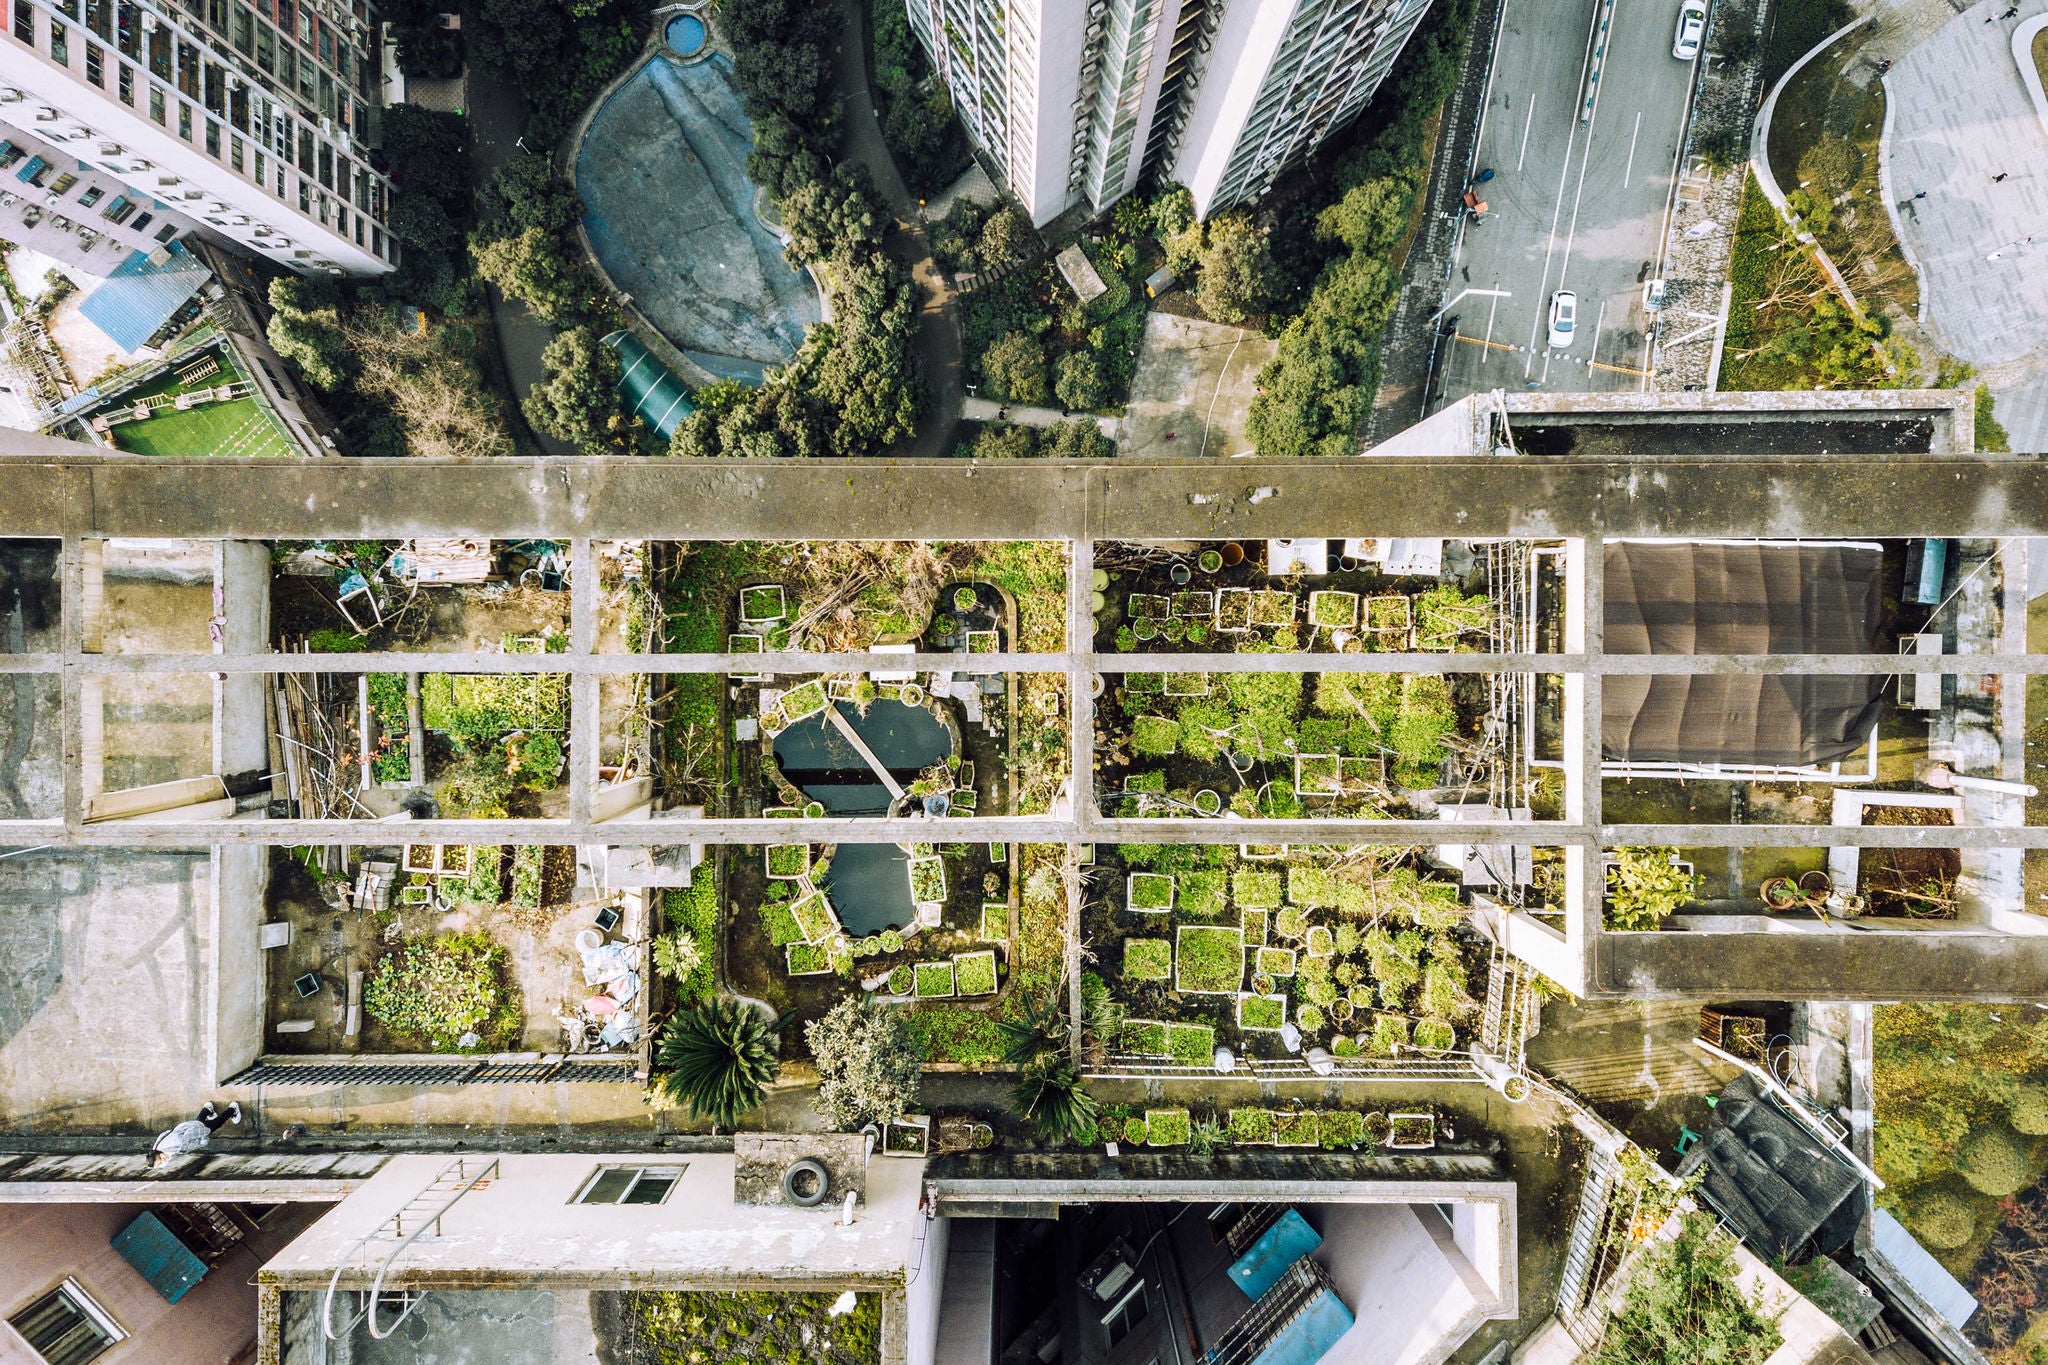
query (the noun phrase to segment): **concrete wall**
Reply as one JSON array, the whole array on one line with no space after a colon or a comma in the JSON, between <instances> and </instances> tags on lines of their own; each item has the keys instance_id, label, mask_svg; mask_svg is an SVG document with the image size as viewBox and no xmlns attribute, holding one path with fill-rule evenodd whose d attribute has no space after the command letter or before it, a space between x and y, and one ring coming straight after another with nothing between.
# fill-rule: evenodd
<instances>
[{"instance_id":1,"label":"concrete wall","mask_svg":"<svg viewBox=\"0 0 2048 1365\"><path fill-rule=\"evenodd\" d=\"M1341 1299L1356 1315L1356 1324L1324 1359L1331 1365L1414 1365L1445 1358L1478 1323L1481 1295L1474 1290L1476 1274L1450 1241L1451 1229L1432 1206L1392 1205L1325 1205L1303 1210L1326 1239L1313 1258L1328 1271ZM1433 1219L1444 1234L1441 1240L1425 1223ZM1457 1331L1469 1319L1472 1327Z\"/></svg>"},{"instance_id":2,"label":"concrete wall","mask_svg":"<svg viewBox=\"0 0 2048 1365\"><path fill-rule=\"evenodd\" d=\"M907 1333L907 1359L910 1365L935 1365L938 1344L941 1306L949 1253L952 1218L933 1218L927 1225L920 1253L914 1253L909 1269L905 1306Z\"/></svg>"},{"instance_id":3,"label":"concrete wall","mask_svg":"<svg viewBox=\"0 0 2048 1365\"><path fill-rule=\"evenodd\" d=\"M209 1068L216 1083L222 1083L258 1059L263 1047L266 1000L266 968L258 941L259 927L264 917L269 863L269 849L225 844L213 849L213 882L210 908L214 963L212 978L212 1029Z\"/></svg>"},{"instance_id":4,"label":"concrete wall","mask_svg":"<svg viewBox=\"0 0 2048 1365\"><path fill-rule=\"evenodd\" d=\"M175 1305L170 1304L111 1247L111 1239L144 1211L141 1204L36 1204L0 1206L0 1296L0 1319L10 1316L69 1276L130 1336L98 1358L97 1365L215 1365L235 1358L255 1341L257 1291L249 1282L252 1262L245 1252L235 1251ZM282 1210L246 1245L264 1256L320 1211ZM0 1324L0 1365L40 1365L40 1360L10 1329Z\"/></svg>"},{"instance_id":5,"label":"concrete wall","mask_svg":"<svg viewBox=\"0 0 2048 1365\"><path fill-rule=\"evenodd\" d=\"M231 654L258 654L268 650L271 566L268 547L259 541L218 541L215 581L218 585L218 610L223 622L215 651ZM267 770L269 760L268 678L259 674L230 673L216 681L215 771L223 776Z\"/></svg>"}]
</instances>

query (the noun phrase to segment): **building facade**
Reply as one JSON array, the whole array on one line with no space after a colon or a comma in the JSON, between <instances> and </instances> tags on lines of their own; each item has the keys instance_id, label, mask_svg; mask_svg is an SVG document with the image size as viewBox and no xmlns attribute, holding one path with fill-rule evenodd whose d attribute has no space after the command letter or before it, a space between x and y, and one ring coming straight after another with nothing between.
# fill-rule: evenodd
<instances>
[{"instance_id":1,"label":"building facade","mask_svg":"<svg viewBox=\"0 0 2048 1365\"><path fill-rule=\"evenodd\" d=\"M191 225L300 273L379 274L391 269L398 250L386 228L392 187L367 159L372 113L381 96L375 21L365 4L318 0L194 0L182 10L156 0L8 0L7 39L0 42L0 120L56 151L47 180L15 173L27 190L3 186L23 201L0 209L0 223L21 231L28 215L62 217L98 237L124 241L120 229L148 214L153 237ZM126 191L84 202L94 173L119 181ZM112 270L115 252L102 247L103 256L85 260Z\"/></svg>"},{"instance_id":2,"label":"building facade","mask_svg":"<svg viewBox=\"0 0 2048 1365\"><path fill-rule=\"evenodd\" d=\"M1099 213L1148 178L1186 183L1202 216L1255 199L1364 108L1428 8L1427 0L1082 0L907 0L910 19L971 136L1041 226L1079 204Z\"/></svg>"}]
</instances>

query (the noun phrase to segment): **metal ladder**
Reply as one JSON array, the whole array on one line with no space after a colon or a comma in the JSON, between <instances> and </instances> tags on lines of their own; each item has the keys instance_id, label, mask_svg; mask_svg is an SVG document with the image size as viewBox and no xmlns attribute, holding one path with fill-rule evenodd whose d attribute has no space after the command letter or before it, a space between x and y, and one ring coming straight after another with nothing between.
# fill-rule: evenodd
<instances>
[{"instance_id":1,"label":"metal ladder","mask_svg":"<svg viewBox=\"0 0 2048 1365\"><path fill-rule=\"evenodd\" d=\"M1495 942L1490 955L1487 988L1481 1032L1481 1047L1493 1056L1518 1067L1524 1063L1526 1039L1529 1035L1534 993L1529 968Z\"/></svg>"},{"instance_id":2,"label":"metal ladder","mask_svg":"<svg viewBox=\"0 0 2048 1365\"><path fill-rule=\"evenodd\" d=\"M1597 1286L1596 1279L1605 1262L1605 1243L1616 1187L1622 1171L1612 1155L1597 1147L1591 1155L1578 1209L1571 1231L1556 1301L1557 1316L1573 1339L1588 1350L1596 1345L1605 1327L1601 1315L1582 1313Z\"/></svg>"},{"instance_id":3,"label":"metal ladder","mask_svg":"<svg viewBox=\"0 0 2048 1365\"><path fill-rule=\"evenodd\" d=\"M322 1329L327 1340L338 1340L366 1319L371 1337L380 1340L390 1335L416 1309L424 1293L403 1290L394 1292L402 1305L397 1317L381 1328L378 1315L385 1277L402 1252L430 1229L440 1236L442 1218L465 1194L487 1186L499 1172L499 1159L492 1158L472 1174L473 1157L458 1157L448 1162L422 1190L370 1233L366 1234L339 1257L323 1302ZM378 1249L387 1246L362 1303L339 1327L333 1320L334 1304L341 1278L354 1264L366 1271Z\"/></svg>"}]
</instances>

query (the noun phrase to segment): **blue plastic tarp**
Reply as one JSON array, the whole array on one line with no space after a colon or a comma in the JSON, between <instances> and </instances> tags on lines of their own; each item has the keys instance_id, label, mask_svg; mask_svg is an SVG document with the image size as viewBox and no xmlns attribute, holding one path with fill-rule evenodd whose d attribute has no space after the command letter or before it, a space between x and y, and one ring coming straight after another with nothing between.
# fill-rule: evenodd
<instances>
[{"instance_id":1,"label":"blue plastic tarp","mask_svg":"<svg viewBox=\"0 0 2048 1365\"><path fill-rule=\"evenodd\" d=\"M1316 1365L1352 1328L1356 1318L1332 1290L1324 1287L1302 1311L1277 1332L1249 1365Z\"/></svg>"},{"instance_id":2,"label":"blue plastic tarp","mask_svg":"<svg viewBox=\"0 0 2048 1365\"><path fill-rule=\"evenodd\" d=\"M123 351L134 351L145 345L212 277L206 265L174 240L155 253L135 251L81 303L80 312Z\"/></svg>"},{"instance_id":3,"label":"blue plastic tarp","mask_svg":"<svg viewBox=\"0 0 2048 1365\"><path fill-rule=\"evenodd\" d=\"M170 1303L176 1303L208 1273L208 1265L192 1252L152 1213L145 1211L112 1240L112 1247Z\"/></svg>"},{"instance_id":4,"label":"blue plastic tarp","mask_svg":"<svg viewBox=\"0 0 2048 1365\"><path fill-rule=\"evenodd\" d=\"M1978 1301L1887 1211L1879 1207L1874 1213L1873 1236L1876 1250L1953 1326L1960 1329L1978 1308Z\"/></svg>"},{"instance_id":5,"label":"blue plastic tarp","mask_svg":"<svg viewBox=\"0 0 2048 1365\"><path fill-rule=\"evenodd\" d=\"M1289 1208L1238 1259L1230 1268L1230 1279L1251 1299L1256 1301L1277 1283L1290 1267L1320 1246L1323 1239L1296 1210Z\"/></svg>"}]
</instances>

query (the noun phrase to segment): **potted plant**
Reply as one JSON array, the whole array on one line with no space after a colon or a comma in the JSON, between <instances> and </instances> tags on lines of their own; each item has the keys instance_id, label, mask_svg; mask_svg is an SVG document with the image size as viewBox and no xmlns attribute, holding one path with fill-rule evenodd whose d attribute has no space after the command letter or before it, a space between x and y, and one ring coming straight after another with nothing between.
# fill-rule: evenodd
<instances>
[{"instance_id":1,"label":"potted plant","mask_svg":"<svg viewBox=\"0 0 2048 1365\"><path fill-rule=\"evenodd\" d=\"M953 595L953 604L956 612L966 612L971 610L977 605L977 593L970 587L963 586L956 589Z\"/></svg>"},{"instance_id":2,"label":"potted plant","mask_svg":"<svg viewBox=\"0 0 2048 1365\"><path fill-rule=\"evenodd\" d=\"M1254 974L1253 983L1254 993L1261 996L1272 995L1276 984L1274 978L1264 973Z\"/></svg>"},{"instance_id":3,"label":"potted plant","mask_svg":"<svg viewBox=\"0 0 2048 1365\"><path fill-rule=\"evenodd\" d=\"M1215 549L1206 549L1201 552L1197 561L1199 569L1206 574L1213 574L1220 571L1223 567L1223 557L1220 551Z\"/></svg>"},{"instance_id":4,"label":"potted plant","mask_svg":"<svg viewBox=\"0 0 2048 1365\"><path fill-rule=\"evenodd\" d=\"M1190 580L1192 575L1188 566L1183 562L1176 561L1170 568L1169 575L1171 582L1177 586L1185 586Z\"/></svg>"},{"instance_id":5,"label":"potted plant","mask_svg":"<svg viewBox=\"0 0 2048 1365\"><path fill-rule=\"evenodd\" d=\"M1220 794L1212 789L1205 788L1196 792L1193 801L1194 807L1198 814L1205 816L1216 816L1222 809L1222 799Z\"/></svg>"}]
</instances>

